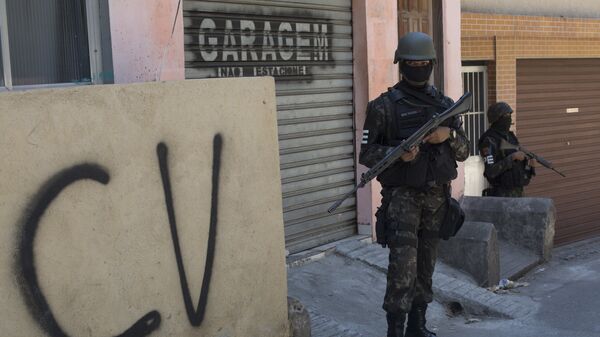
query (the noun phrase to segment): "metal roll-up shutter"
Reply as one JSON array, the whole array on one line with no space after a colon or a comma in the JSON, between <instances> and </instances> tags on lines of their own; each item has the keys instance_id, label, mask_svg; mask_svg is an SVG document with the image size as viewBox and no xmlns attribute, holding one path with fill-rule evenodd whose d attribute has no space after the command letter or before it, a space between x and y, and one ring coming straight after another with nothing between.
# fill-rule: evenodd
<instances>
[{"instance_id":1,"label":"metal roll-up shutter","mask_svg":"<svg viewBox=\"0 0 600 337\"><path fill-rule=\"evenodd\" d=\"M517 134L521 143L532 151L552 162L556 168L566 174L567 178L563 178L557 174L543 167L537 168L537 175L525 191L527 196L551 197L554 201L557 213L555 244L563 244L600 235L600 155L597 139L600 133L600 59L550 59L548 60L517 60L517 93L516 122Z\"/></svg>"},{"instance_id":2,"label":"metal roll-up shutter","mask_svg":"<svg viewBox=\"0 0 600 337\"><path fill-rule=\"evenodd\" d=\"M356 202L353 198L345 202L333 216L325 211L334 201L352 189L355 181L355 152L353 126L353 97L351 0L295 0L263 1L257 0L201 1L184 0L184 21L186 78L234 77L241 76L275 76L276 83L280 154L286 245L290 252L300 251L356 234Z\"/></svg>"}]
</instances>

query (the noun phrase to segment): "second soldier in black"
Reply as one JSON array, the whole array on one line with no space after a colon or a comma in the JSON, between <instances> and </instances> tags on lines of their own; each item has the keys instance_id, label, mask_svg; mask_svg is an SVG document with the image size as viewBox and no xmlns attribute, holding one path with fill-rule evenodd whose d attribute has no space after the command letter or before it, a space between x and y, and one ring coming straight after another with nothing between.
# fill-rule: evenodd
<instances>
[{"instance_id":1,"label":"second soldier in black","mask_svg":"<svg viewBox=\"0 0 600 337\"><path fill-rule=\"evenodd\" d=\"M513 111L509 104L501 101L490 106L487 112L488 120L491 124L490 128L480 137L479 144L480 153L484 161L484 175L492 187L483 191L484 196L509 197L523 197L523 187L529 184L530 180L535 174L535 166L537 166L535 159L528 159L523 152L503 146L503 143L519 146L519 142L515 134L509 130L512 123L512 116Z\"/></svg>"}]
</instances>

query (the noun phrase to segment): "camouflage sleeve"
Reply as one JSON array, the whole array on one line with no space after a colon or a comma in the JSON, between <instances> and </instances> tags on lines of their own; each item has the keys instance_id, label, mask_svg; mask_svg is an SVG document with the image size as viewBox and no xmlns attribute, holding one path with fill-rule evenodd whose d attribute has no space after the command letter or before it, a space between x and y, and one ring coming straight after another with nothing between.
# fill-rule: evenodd
<instances>
[{"instance_id":1,"label":"camouflage sleeve","mask_svg":"<svg viewBox=\"0 0 600 337\"><path fill-rule=\"evenodd\" d=\"M367 105L367 114L363 130L363 134L359 158L359 163L370 168L383 159L389 150L390 150L394 147L384 145L385 123L384 109L381 102L373 101Z\"/></svg>"},{"instance_id":2,"label":"camouflage sleeve","mask_svg":"<svg viewBox=\"0 0 600 337\"><path fill-rule=\"evenodd\" d=\"M469 156L469 151L470 143L467 137L463 128L459 127L456 131L456 137L450 136L449 143L454 153L455 160L461 162L465 161Z\"/></svg>"},{"instance_id":3,"label":"camouflage sleeve","mask_svg":"<svg viewBox=\"0 0 600 337\"><path fill-rule=\"evenodd\" d=\"M494 179L504 172L505 172L513 168L513 161L511 156L508 156L500 160L499 159L499 155L497 147L494 141L490 138L486 138L481 142L480 147L480 153L484 160L484 176L490 179Z\"/></svg>"}]
</instances>

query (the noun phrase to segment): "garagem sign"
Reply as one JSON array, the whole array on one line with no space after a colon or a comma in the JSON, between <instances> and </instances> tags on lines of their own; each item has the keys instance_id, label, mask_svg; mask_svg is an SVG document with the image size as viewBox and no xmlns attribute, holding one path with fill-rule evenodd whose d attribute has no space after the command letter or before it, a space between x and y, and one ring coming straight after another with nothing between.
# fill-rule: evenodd
<instances>
[{"instance_id":1,"label":"garagem sign","mask_svg":"<svg viewBox=\"0 0 600 337\"><path fill-rule=\"evenodd\" d=\"M195 52L195 62L205 63L201 67L209 64L217 70L217 77L246 76L298 76L309 75L308 65L325 65L333 62L331 49L332 41L332 25L322 20L312 20L308 18L302 22L293 22L288 20L270 17L269 20L258 19L194 17L193 21L198 30L197 38L198 48Z\"/></svg>"}]
</instances>

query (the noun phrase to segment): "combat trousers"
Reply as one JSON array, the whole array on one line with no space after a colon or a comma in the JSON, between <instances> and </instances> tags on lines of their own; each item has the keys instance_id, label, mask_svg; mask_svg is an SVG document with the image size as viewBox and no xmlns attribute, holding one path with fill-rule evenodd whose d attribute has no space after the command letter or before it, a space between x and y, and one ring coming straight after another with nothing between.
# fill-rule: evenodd
<instances>
[{"instance_id":1,"label":"combat trousers","mask_svg":"<svg viewBox=\"0 0 600 337\"><path fill-rule=\"evenodd\" d=\"M382 204L387 202L386 219L386 236L390 250L386 292L384 300L383 309L390 313L410 312L412 303L429 303L433 301L432 284L432 277L437 257L437 251L439 240L438 232L447 208L444 187L433 187L425 191L402 186L403 187L385 187L382 191L383 199Z\"/></svg>"}]
</instances>

